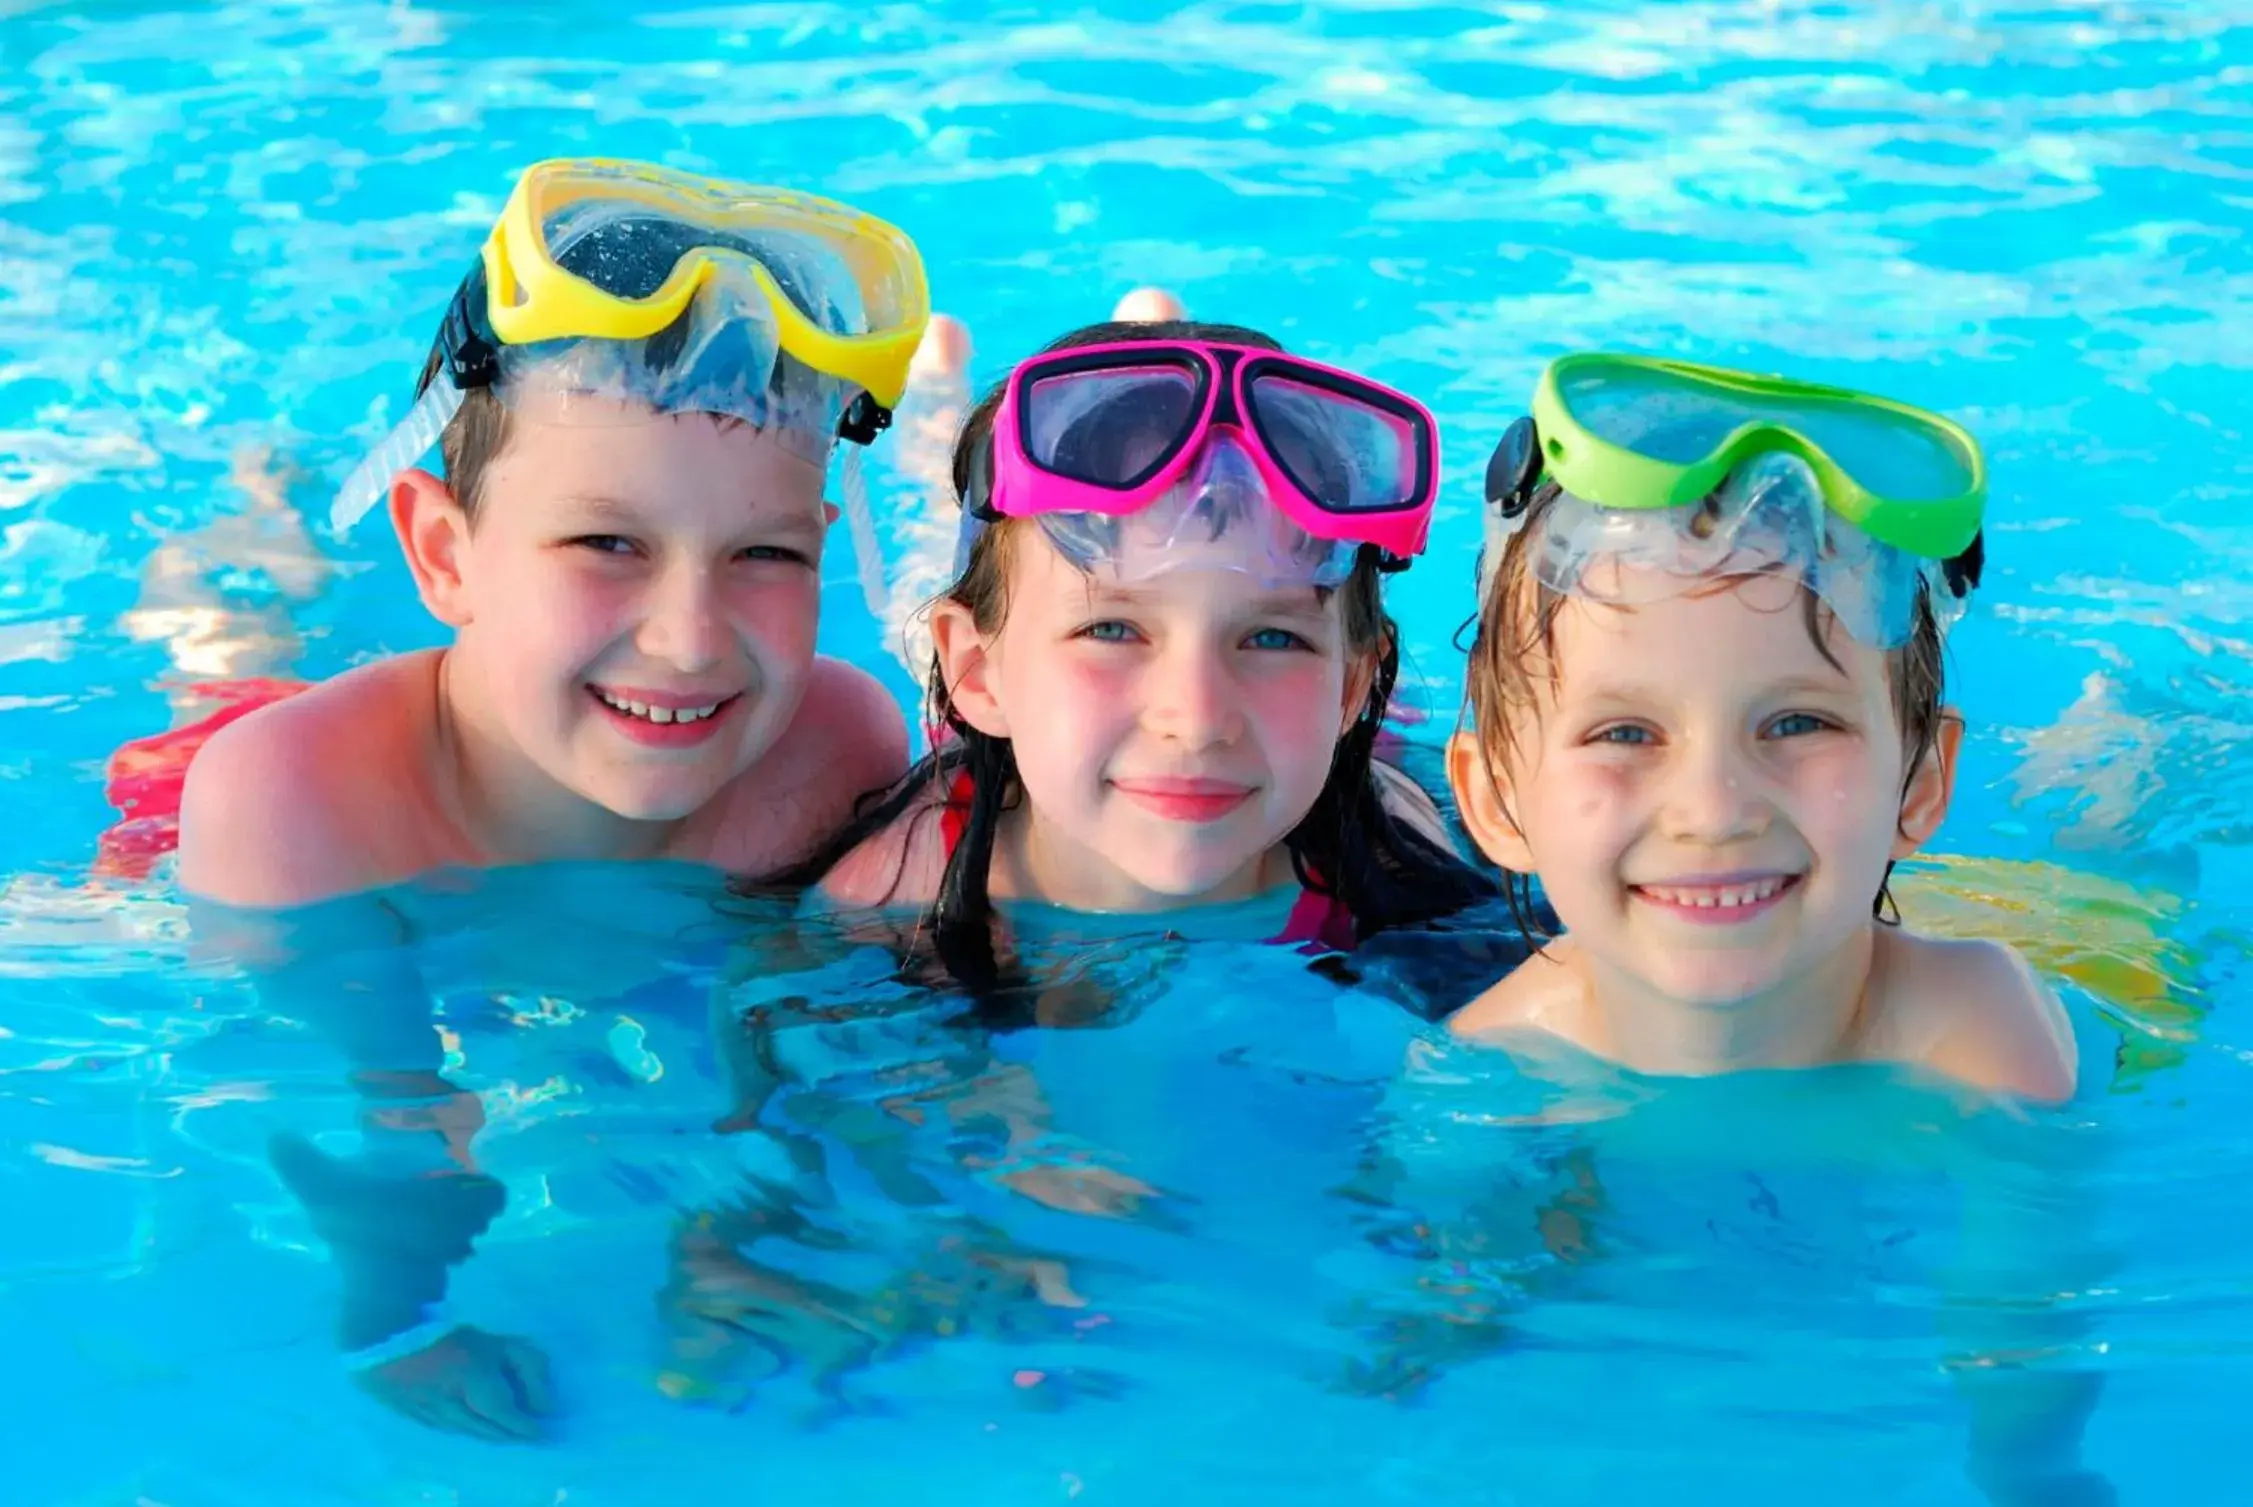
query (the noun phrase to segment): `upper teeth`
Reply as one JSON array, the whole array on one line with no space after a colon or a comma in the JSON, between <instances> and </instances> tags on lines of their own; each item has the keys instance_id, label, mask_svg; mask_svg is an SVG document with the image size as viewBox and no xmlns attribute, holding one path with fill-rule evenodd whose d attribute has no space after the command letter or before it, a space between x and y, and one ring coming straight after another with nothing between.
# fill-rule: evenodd
<instances>
[{"instance_id":1,"label":"upper teeth","mask_svg":"<svg viewBox=\"0 0 2253 1507\"><path fill-rule=\"evenodd\" d=\"M699 707L683 708L653 707L640 702L622 698L597 687L595 694L613 709L660 724L691 722L715 715L722 702Z\"/></svg>"},{"instance_id":2,"label":"upper teeth","mask_svg":"<svg viewBox=\"0 0 2253 1507\"><path fill-rule=\"evenodd\" d=\"M1675 888L1661 886L1644 886L1646 893L1666 903L1704 908L1728 908L1753 904L1771 897L1780 891L1788 880L1779 875L1742 885L1723 887Z\"/></svg>"}]
</instances>

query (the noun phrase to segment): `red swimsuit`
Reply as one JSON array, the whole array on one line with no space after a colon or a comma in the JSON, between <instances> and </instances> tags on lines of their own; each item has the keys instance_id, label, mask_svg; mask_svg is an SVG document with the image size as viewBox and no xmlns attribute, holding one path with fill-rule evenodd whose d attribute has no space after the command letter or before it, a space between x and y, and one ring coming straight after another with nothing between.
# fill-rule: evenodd
<instances>
[{"instance_id":1,"label":"red swimsuit","mask_svg":"<svg viewBox=\"0 0 2253 1507\"><path fill-rule=\"evenodd\" d=\"M159 860L177 847L180 804L186 773L195 754L215 731L263 706L283 700L309 687L305 681L258 677L198 684L197 693L224 703L195 723L121 745L109 759L105 794L122 818L101 834L94 874L133 880L147 879Z\"/></svg>"}]
</instances>

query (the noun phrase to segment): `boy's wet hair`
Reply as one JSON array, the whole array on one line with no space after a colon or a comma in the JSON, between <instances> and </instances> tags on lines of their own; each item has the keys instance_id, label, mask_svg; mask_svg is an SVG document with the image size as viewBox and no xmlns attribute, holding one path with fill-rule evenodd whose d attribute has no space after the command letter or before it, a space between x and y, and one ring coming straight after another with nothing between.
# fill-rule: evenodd
<instances>
[{"instance_id":1,"label":"boy's wet hair","mask_svg":"<svg viewBox=\"0 0 2253 1507\"><path fill-rule=\"evenodd\" d=\"M1314 805L1284 838L1300 884L1344 903L1360 936L1450 915L1496 896L1495 886L1480 871L1392 814L1385 802L1374 749L1398 676L1400 635L1381 603L1380 552L1364 546L1339 593L1346 652L1371 657L1374 671L1362 712L1338 743L1327 781ZM930 725L941 730L940 746L872 804L826 849L773 884L813 884L850 851L934 795L948 801L958 780L967 775L971 792L961 837L948 862L923 931L942 976L973 995L982 1023L999 1027L1028 1023L1014 1014L1032 995L999 955L989 883L993 852L1003 814L1023 799L1011 742L980 732L959 714L936 661L929 679ZM1009 559L1031 520L1004 518L983 527L945 598L965 606L983 636L999 632L1009 610ZM1108 322L1081 328L1049 344L1047 351L1140 340L1198 340L1280 350L1278 342L1253 330L1206 321ZM972 494L972 467L985 457L1006 384L997 384L970 410L952 455L952 479L958 502Z\"/></svg>"},{"instance_id":2,"label":"boy's wet hair","mask_svg":"<svg viewBox=\"0 0 2253 1507\"><path fill-rule=\"evenodd\" d=\"M1563 493L1555 482L1545 482L1531 495L1523 526L1510 537L1486 576L1485 595L1478 605L1466 676L1466 708L1488 778L1501 788L1497 775L1522 754L1517 735L1521 717L1538 717L1543 686L1553 697L1562 681L1555 648L1555 621L1568 596L1539 581L1527 562L1528 542L1539 537L1538 523ZM1884 656L1891 702L1902 737L1909 779L1935 747L1944 714L1944 655L1940 624L1932 609L1928 586L1919 585L1910 639ZM1516 920L1531 935L1552 935L1534 901L1532 876L1507 872L1504 889ZM1842 669L1827 643L1834 616L1819 597L1801 588L1802 623L1813 645L1829 664ZM1873 915L1885 924L1898 924L1899 916L1889 889L1891 863L1873 901Z\"/></svg>"}]
</instances>

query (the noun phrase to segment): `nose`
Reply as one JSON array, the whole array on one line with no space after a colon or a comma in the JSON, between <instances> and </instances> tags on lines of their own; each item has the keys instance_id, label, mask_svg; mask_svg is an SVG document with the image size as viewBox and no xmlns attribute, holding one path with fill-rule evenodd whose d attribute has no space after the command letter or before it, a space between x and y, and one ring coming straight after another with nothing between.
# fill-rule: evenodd
<instances>
[{"instance_id":1,"label":"nose","mask_svg":"<svg viewBox=\"0 0 2253 1507\"><path fill-rule=\"evenodd\" d=\"M663 571L653 584L634 642L640 654L687 674L702 673L723 661L732 637L718 585L710 572L685 561Z\"/></svg>"},{"instance_id":2,"label":"nose","mask_svg":"<svg viewBox=\"0 0 2253 1507\"><path fill-rule=\"evenodd\" d=\"M1145 706L1145 725L1155 734L1192 751L1225 745L1235 741L1242 729L1241 696L1220 656L1210 644L1184 642L1171 647L1152 668Z\"/></svg>"},{"instance_id":3,"label":"nose","mask_svg":"<svg viewBox=\"0 0 2253 1507\"><path fill-rule=\"evenodd\" d=\"M1682 748L1668 768L1660 816L1668 838L1717 847L1758 836L1767 829L1772 810L1757 770L1732 740L1703 738Z\"/></svg>"}]
</instances>

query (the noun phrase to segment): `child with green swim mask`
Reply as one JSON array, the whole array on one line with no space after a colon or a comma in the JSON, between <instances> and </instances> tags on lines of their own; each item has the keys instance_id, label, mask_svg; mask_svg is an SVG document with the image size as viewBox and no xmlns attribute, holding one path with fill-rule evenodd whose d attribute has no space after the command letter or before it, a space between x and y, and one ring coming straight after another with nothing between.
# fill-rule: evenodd
<instances>
[{"instance_id":1,"label":"child with green swim mask","mask_svg":"<svg viewBox=\"0 0 2253 1507\"><path fill-rule=\"evenodd\" d=\"M1593 1258L1601 1209L1646 1173L1673 1190L1755 1163L1842 1196L1898 1156L1940 1155L1962 1197L1959 1267L1936 1277L1945 1369L1969 1407L1968 1475L1993 1503L2107 1503L2112 1489L2080 1460L2080 1437L2101 1380L2078 1364L2083 1322L2058 1295L2091 1286L2083 1209L2055 1146L2031 1137L2022 1162L1939 1132L1929 1101L1915 1097L1918 1136L1858 1138L1854 1107L1894 1101L1771 1074L1739 1085L1682 1082L1751 1070L1869 1064L1932 1079L1965 1105L1964 1126L2014 1125L2020 1101L2059 1103L2076 1093L2077 1046L2061 1004L2017 952L2000 943L1913 935L1900 926L1887 887L1895 865L1933 840L1952 798L1965 723L1944 698L1944 635L1980 581L1986 467L1973 437L1943 417L1866 395L1676 362L1587 354L1557 360L1491 460L1466 724L1448 746L1449 775L1466 828L1527 904L1536 880L1562 931L1449 1020L1456 1038L1504 1047L1544 1078L1574 1080L1575 1103L1541 1115L1588 1120L1538 1230L1559 1269ZM1751 1138L1731 1137L1725 1108L1750 1106ZM1632 1152L1602 1168L1604 1146Z\"/></svg>"},{"instance_id":2,"label":"child with green swim mask","mask_svg":"<svg viewBox=\"0 0 2253 1507\"><path fill-rule=\"evenodd\" d=\"M1932 839L1950 804L1964 722L1943 700L1943 634L1979 579L1985 463L1973 438L1941 417L1862 395L1672 362L1581 355L1556 361L1490 465L1478 625L1468 676L1468 725L1449 746L1449 774L1467 827L1490 859L1538 879L1564 934L1452 1018L1457 1034L1506 1041L1548 1037L1639 1072L1684 1075L1862 1061L1917 1067L1980 1090L2058 1102L2075 1090L2076 1048L2059 1004L2014 951L1995 943L1925 939L1886 923L1890 867Z\"/></svg>"}]
</instances>

